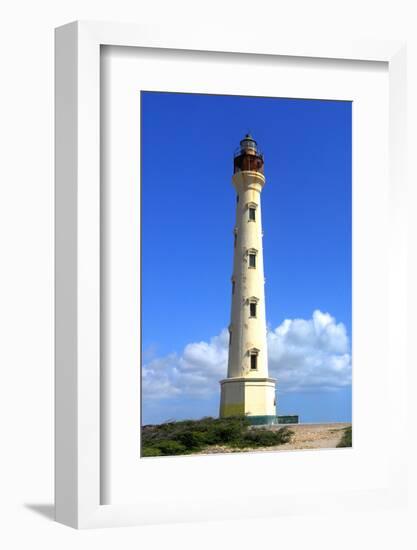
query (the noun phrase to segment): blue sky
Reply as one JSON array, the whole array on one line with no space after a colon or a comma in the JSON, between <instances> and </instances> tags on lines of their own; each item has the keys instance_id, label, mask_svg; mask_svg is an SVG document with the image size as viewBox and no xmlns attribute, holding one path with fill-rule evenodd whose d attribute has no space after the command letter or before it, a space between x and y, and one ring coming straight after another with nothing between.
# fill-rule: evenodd
<instances>
[{"instance_id":1,"label":"blue sky","mask_svg":"<svg viewBox=\"0 0 417 550\"><path fill-rule=\"evenodd\" d=\"M251 131L265 156L266 184L262 193L267 322L270 329L270 371L278 377L278 414L297 413L307 422L351 420L350 350L351 318L351 102L141 92L142 178L142 303L143 423L161 422L169 418L196 418L206 415L217 415L219 395L218 380L226 375L227 337L223 329L229 325L235 196L231 182L234 150L246 132Z\"/></svg>"}]
</instances>

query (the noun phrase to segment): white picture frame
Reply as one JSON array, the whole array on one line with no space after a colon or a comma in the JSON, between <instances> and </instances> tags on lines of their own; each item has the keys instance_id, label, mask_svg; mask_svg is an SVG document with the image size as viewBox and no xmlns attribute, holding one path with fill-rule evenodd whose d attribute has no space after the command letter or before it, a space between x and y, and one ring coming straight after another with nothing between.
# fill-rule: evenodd
<instances>
[{"instance_id":1,"label":"white picture frame","mask_svg":"<svg viewBox=\"0 0 417 550\"><path fill-rule=\"evenodd\" d=\"M400 41L290 41L259 32L252 33L250 44L236 29L214 35L210 29L196 28L184 36L173 29L109 23L75 22L56 29L56 520L76 528L127 525L215 517L239 517L243 511L237 506L232 514L225 512L220 501L203 506L187 517L175 501L175 495L167 495L163 513L151 503L146 510L134 504L101 504L102 425L101 418L106 413L101 405L100 350L101 321L100 312L101 295L100 276L101 265L100 244L100 49L102 45L234 53L342 60L380 61L388 63L389 79L389 133L391 222L390 261L390 285L406 285L405 250L397 244L404 242L406 210L404 163L405 139L405 44ZM400 433L395 452L390 456L391 474L384 490L370 490L359 495L340 494L304 495L289 494L285 502L272 507L270 514L285 513L287 509L306 512L313 505L315 510L337 505L344 509L350 506L373 506L377 501L391 504L405 498L406 479L402 467L406 461ZM397 347L398 363L394 380L390 372L390 380L396 389L396 420L405 419L406 411L402 398L406 385L406 348L403 340L406 299L404 291L389 311L401 320L390 332L390 339ZM230 511L233 500L223 501Z\"/></svg>"}]
</instances>

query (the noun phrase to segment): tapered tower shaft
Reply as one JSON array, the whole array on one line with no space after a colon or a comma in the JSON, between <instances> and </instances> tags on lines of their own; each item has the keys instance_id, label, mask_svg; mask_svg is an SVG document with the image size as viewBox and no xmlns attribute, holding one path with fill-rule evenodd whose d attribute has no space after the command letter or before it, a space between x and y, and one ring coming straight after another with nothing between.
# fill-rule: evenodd
<instances>
[{"instance_id":1,"label":"tapered tower shaft","mask_svg":"<svg viewBox=\"0 0 417 550\"><path fill-rule=\"evenodd\" d=\"M234 171L232 182L236 190L236 218L234 230L234 255L232 281L232 299L228 365L227 378L221 381L221 395L220 416L230 416L240 414L248 415L256 423L274 423L276 418L275 393L275 380L268 377L268 370L265 304L261 206L261 193L265 183L263 155L259 151L255 141L248 135L242 140L234 161Z\"/></svg>"}]
</instances>

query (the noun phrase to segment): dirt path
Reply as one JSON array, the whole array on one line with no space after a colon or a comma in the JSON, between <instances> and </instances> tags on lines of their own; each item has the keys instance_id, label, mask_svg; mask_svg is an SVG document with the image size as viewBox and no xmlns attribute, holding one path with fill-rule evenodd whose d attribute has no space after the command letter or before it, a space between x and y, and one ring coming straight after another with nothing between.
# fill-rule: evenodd
<instances>
[{"instance_id":1,"label":"dirt path","mask_svg":"<svg viewBox=\"0 0 417 550\"><path fill-rule=\"evenodd\" d=\"M345 428L352 424L347 423L333 423L329 424L302 424L289 426L290 429L294 431L293 441L274 448L274 450L280 450L330 448L335 448L343 435Z\"/></svg>"},{"instance_id":2,"label":"dirt path","mask_svg":"<svg viewBox=\"0 0 417 550\"><path fill-rule=\"evenodd\" d=\"M291 442L281 445L269 447L261 447L254 449L234 449L223 446L213 446L197 454L210 454L240 452L269 451L296 450L305 449L327 449L336 447L343 435L344 428L352 425L349 423L330 423L326 424L309 424L287 425L294 433ZM285 426L281 425L271 427L268 429L277 430Z\"/></svg>"}]
</instances>

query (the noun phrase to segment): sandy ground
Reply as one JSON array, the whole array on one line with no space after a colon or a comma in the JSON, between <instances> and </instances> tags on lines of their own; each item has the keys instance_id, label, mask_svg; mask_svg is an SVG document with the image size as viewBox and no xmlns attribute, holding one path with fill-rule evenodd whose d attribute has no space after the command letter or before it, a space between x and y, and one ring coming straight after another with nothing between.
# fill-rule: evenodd
<instances>
[{"instance_id":1,"label":"sandy ground","mask_svg":"<svg viewBox=\"0 0 417 550\"><path fill-rule=\"evenodd\" d=\"M331 423L327 424L307 424L287 425L294 433L291 442L282 445L270 447L262 447L254 449L232 449L222 446L213 446L197 454L211 454L237 452L274 451L308 449L324 449L335 448L339 442L343 434L343 429L351 425L350 423ZM269 428L274 430L282 428L282 425Z\"/></svg>"}]
</instances>

